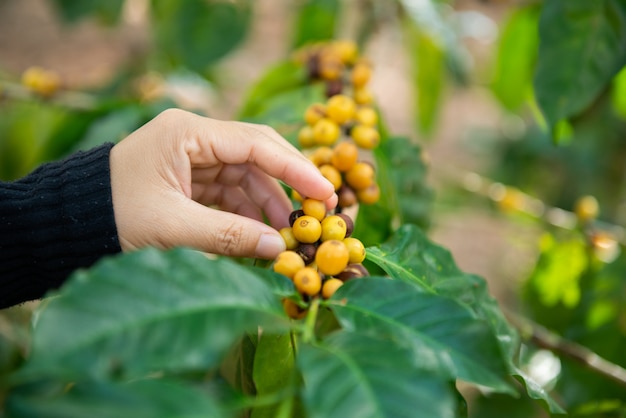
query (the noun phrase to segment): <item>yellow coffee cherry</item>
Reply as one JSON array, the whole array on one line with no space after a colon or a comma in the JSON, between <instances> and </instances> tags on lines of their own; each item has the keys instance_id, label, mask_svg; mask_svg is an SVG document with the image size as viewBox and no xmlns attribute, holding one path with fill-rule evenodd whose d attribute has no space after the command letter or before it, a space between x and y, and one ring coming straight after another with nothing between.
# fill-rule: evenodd
<instances>
[{"instance_id":1,"label":"yellow coffee cherry","mask_svg":"<svg viewBox=\"0 0 626 418\"><path fill-rule=\"evenodd\" d=\"M294 223L292 229L294 235L299 242L304 243L314 243L320 239L322 230L320 221L312 216L305 215L298 218Z\"/></svg>"},{"instance_id":2,"label":"yellow coffee cherry","mask_svg":"<svg viewBox=\"0 0 626 418\"><path fill-rule=\"evenodd\" d=\"M583 222L587 222L594 219L598 216L600 207L598 202L595 197L590 195L580 197L575 204L575 212L579 220Z\"/></svg>"},{"instance_id":3,"label":"yellow coffee cherry","mask_svg":"<svg viewBox=\"0 0 626 418\"><path fill-rule=\"evenodd\" d=\"M373 107L369 106L359 106L356 111L354 119L358 123L362 125L375 127L378 122L378 113Z\"/></svg>"},{"instance_id":4,"label":"yellow coffee cherry","mask_svg":"<svg viewBox=\"0 0 626 418\"><path fill-rule=\"evenodd\" d=\"M328 180L332 183L336 192L342 185L342 179L341 174L333 165L325 164L319 167L320 173Z\"/></svg>"},{"instance_id":5,"label":"yellow coffee cherry","mask_svg":"<svg viewBox=\"0 0 626 418\"><path fill-rule=\"evenodd\" d=\"M321 53L319 60L319 75L322 79L327 80L336 80L340 78L343 72L345 67L341 60L337 55L330 53Z\"/></svg>"},{"instance_id":6,"label":"yellow coffee cherry","mask_svg":"<svg viewBox=\"0 0 626 418\"><path fill-rule=\"evenodd\" d=\"M338 124L341 125L351 120L354 116L356 109L355 101L351 97L341 94L333 95L327 102L326 107L327 116Z\"/></svg>"},{"instance_id":7,"label":"yellow coffee cherry","mask_svg":"<svg viewBox=\"0 0 626 418\"><path fill-rule=\"evenodd\" d=\"M272 269L276 272L284 275L291 279L292 279L296 272L301 269L305 267L304 261L302 259L296 252L289 250L280 253L277 257L275 261Z\"/></svg>"},{"instance_id":8,"label":"yellow coffee cherry","mask_svg":"<svg viewBox=\"0 0 626 418\"><path fill-rule=\"evenodd\" d=\"M380 141L380 135L378 131L375 127L364 125L357 125L351 128L350 134L357 146L361 148L370 150L375 148L379 145Z\"/></svg>"},{"instance_id":9,"label":"yellow coffee cherry","mask_svg":"<svg viewBox=\"0 0 626 418\"><path fill-rule=\"evenodd\" d=\"M357 44L353 41L349 40L338 40L333 42L330 46L334 52L344 64L351 64L355 62L358 56L358 48Z\"/></svg>"},{"instance_id":10,"label":"yellow coffee cherry","mask_svg":"<svg viewBox=\"0 0 626 418\"><path fill-rule=\"evenodd\" d=\"M373 101L373 96L370 90L366 87L358 87L360 88L355 88L353 92L353 97L356 103L360 105L370 105Z\"/></svg>"},{"instance_id":11,"label":"yellow coffee cherry","mask_svg":"<svg viewBox=\"0 0 626 418\"><path fill-rule=\"evenodd\" d=\"M334 144L340 136L341 132L339 125L334 121L328 118L323 118L317 121L313 127L313 133L315 140L316 144L324 146L329 146Z\"/></svg>"},{"instance_id":12,"label":"yellow coffee cherry","mask_svg":"<svg viewBox=\"0 0 626 418\"><path fill-rule=\"evenodd\" d=\"M322 289L322 296L324 299L328 299L332 297L338 288L342 286L344 282L336 278L330 278L324 282Z\"/></svg>"},{"instance_id":13,"label":"yellow coffee cherry","mask_svg":"<svg viewBox=\"0 0 626 418\"><path fill-rule=\"evenodd\" d=\"M313 128L308 125L301 128L298 133L298 142L301 148L308 148L313 147L316 143L315 137L313 132Z\"/></svg>"},{"instance_id":14,"label":"yellow coffee cherry","mask_svg":"<svg viewBox=\"0 0 626 418\"><path fill-rule=\"evenodd\" d=\"M315 125L318 121L326 116L326 106L322 103L313 103L305 110L304 118L307 124L311 126Z\"/></svg>"},{"instance_id":15,"label":"yellow coffee cherry","mask_svg":"<svg viewBox=\"0 0 626 418\"><path fill-rule=\"evenodd\" d=\"M356 192L358 201L363 204L373 204L377 202L380 198L380 189L378 185L374 182L369 186Z\"/></svg>"},{"instance_id":16,"label":"yellow coffee cherry","mask_svg":"<svg viewBox=\"0 0 626 418\"><path fill-rule=\"evenodd\" d=\"M284 241L286 245L286 249L289 250L294 250L298 247L299 243L297 239L296 239L291 227L284 227L279 230L279 232Z\"/></svg>"},{"instance_id":17,"label":"yellow coffee cherry","mask_svg":"<svg viewBox=\"0 0 626 418\"><path fill-rule=\"evenodd\" d=\"M345 172L349 170L356 164L358 159L359 153L358 147L354 143L347 141L345 141L338 144L334 147L332 156L331 157L331 161L332 165L340 171Z\"/></svg>"},{"instance_id":18,"label":"yellow coffee cherry","mask_svg":"<svg viewBox=\"0 0 626 418\"><path fill-rule=\"evenodd\" d=\"M295 189L292 189L291 194L291 198L296 201L301 202L305 199L300 195L299 191L298 193Z\"/></svg>"},{"instance_id":19,"label":"yellow coffee cherry","mask_svg":"<svg viewBox=\"0 0 626 418\"><path fill-rule=\"evenodd\" d=\"M325 164L330 164L332 159L333 149L327 146L321 146L312 153L309 158L317 167L319 167Z\"/></svg>"},{"instance_id":20,"label":"yellow coffee cherry","mask_svg":"<svg viewBox=\"0 0 626 418\"><path fill-rule=\"evenodd\" d=\"M346 181L351 187L357 191L357 196L359 190L364 189L368 187L375 182L375 172L373 166L365 162L359 162L346 173L345 177Z\"/></svg>"},{"instance_id":21,"label":"yellow coffee cherry","mask_svg":"<svg viewBox=\"0 0 626 418\"><path fill-rule=\"evenodd\" d=\"M55 94L61 88L61 81L60 77L56 72L39 67L33 66L24 71L22 75L22 84L32 91L44 97L49 97Z\"/></svg>"},{"instance_id":22,"label":"yellow coffee cherry","mask_svg":"<svg viewBox=\"0 0 626 418\"><path fill-rule=\"evenodd\" d=\"M302 203L302 209L305 215L311 216L315 218L319 221L321 221L325 218L326 214L326 206L323 201L307 198Z\"/></svg>"},{"instance_id":23,"label":"yellow coffee cherry","mask_svg":"<svg viewBox=\"0 0 626 418\"><path fill-rule=\"evenodd\" d=\"M306 316L307 310L300 307L291 299L286 298L282 300L283 308L285 312L290 318L295 319L301 319Z\"/></svg>"},{"instance_id":24,"label":"yellow coffee cherry","mask_svg":"<svg viewBox=\"0 0 626 418\"><path fill-rule=\"evenodd\" d=\"M329 240L321 243L317 250L315 258L315 262L319 271L324 274L330 276L338 274L345 269L348 264L349 258L349 251L343 242L338 240Z\"/></svg>"},{"instance_id":25,"label":"yellow coffee cherry","mask_svg":"<svg viewBox=\"0 0 626 418\"><path fill-rule=\"evenodd\" d=\"M321 240L324 241L334 240L338 240L342 241L346 236L347 231L347 227L345 221L340 216L336 215L332 215L323 219L321 223L322 229Z\"/></svg>"},{"instance_id":26,"label":"yellow coffee cherry","mask_svg":"<svg viewBox=\"0 0 626 418\"><path fill-rule=\"evenodd\" d=\"M371 67L367 64L363 62L358 62L360 63L356 63L352 69L351 75L351 79L352 83L355 88L360 88L366 85L369 81L371 77Z\"/></svg>"},{"instance_id":27,"label":"yellow coffee cherry","mask_svg":"<svg viewBox=\"0 0 626 418\"><path fill-rule=\"evenodd\" d=\"M294 276L293 281L296 288L300 293L311 296L315 296L320 292L322 285L321 277L316 269L309 267L305 267L298 271Z\"/></svg>"},{"instance_id":28,"label":"yellow coffee cherry","mask_svg":"<svg viewBox=\"0 0 626 418\"><path fill-rule=\"evenodd\" d=\"M365 259L366 251L364 246L360 240L352 237L348 237L343 240L343 244L344 243L348 249L349 253L349 264L356 264L360 263Z\"/></svg>"}]
</instances>

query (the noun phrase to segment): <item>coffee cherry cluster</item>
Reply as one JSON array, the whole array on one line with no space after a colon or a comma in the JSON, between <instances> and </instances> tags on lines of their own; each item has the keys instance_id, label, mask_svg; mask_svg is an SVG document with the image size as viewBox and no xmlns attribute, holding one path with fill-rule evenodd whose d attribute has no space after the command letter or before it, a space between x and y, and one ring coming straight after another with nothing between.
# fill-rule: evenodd
<instances>
[{"instance_id":1,"label":"coffee cherry cluster","mask_svg":"<svg viewBox=\"0 0 626 418\"><path fill-rule=\"evenodd\" d=\"M330 298L344 281L368 275L367 269L361 264L365 257L365 249L361 241L351 236L353 225L352 219L345 214L327 214L325 202L312 199L303 199L302 208L292 212L289 219L290 227L283 228L279 231L286 244L286 250L278 255L273 265L273 270L290 278L305 302L317 297ZM301 318L307 311L290 299L284 299L283 305L288 315L293 318Z\"/></svg>"},{"instance_id":2,"label":"coffee cherry cluster","mask_svg":"<svg viewBox=\"0 0 626 418\"><path fill-rule=\"evenodd\" d=\"M56 72L38 67L34 66L27 69L23 72L21 81L23 85L33 92L45 98L53 96L61 87L61 78Z\"/></svg>"},{"instance_id":3,"label":"coffee cherry cluster","mask_svg":"<svg viewBox=\"0 0 626 418\"><path fill-rule=\"evenodd\" d=\"M371 75L371 66L367 61L359 57L357 45L349 41L337 41L323 44L317 44L304 49L301 53L300 59L307 63L311 80L321 80L326 83L327 102L323 103L313 103L306 110L304 116L305 124L298 133L298 140L302 149L309 150L308 156L316 165L324 176L334 185L339 197L338 208L348 208L358 202L364 204L374 204L380 197L380 189L375 180L375 170L373 165L363 160L360 155L361 150L369 151L377 147L380 141L380 134L378 130L378 114L372 105L372 95L367 86Z\"/></svg>"}]
</instances>

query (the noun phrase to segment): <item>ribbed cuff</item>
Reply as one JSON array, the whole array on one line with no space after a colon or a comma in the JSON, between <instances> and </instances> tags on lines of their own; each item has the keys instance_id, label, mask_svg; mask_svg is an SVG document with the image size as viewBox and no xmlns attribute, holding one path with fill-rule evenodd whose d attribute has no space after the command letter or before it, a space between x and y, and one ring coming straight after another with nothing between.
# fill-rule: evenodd
<instances>
[{"instance_id":1,"label":"ribbed cuff","mask_svg":"<svg viewBox=\"0 0 626 418\"><path fill-rule=\"evenodd\" d=\"M106 144L86 152L79 152L62 161L43 165L24 178L14 182L0 184L0 308L42 297L48 290L59 287L74 270L91 265L102 256L120 251L113 210L110 179L109 155L113 144Z\"/></svg>"}]
</instances>

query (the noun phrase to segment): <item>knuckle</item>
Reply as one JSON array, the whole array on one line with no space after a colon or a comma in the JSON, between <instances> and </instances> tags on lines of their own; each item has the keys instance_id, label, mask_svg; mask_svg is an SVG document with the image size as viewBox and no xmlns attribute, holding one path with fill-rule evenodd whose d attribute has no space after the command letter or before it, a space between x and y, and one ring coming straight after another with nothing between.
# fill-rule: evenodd
<instances>
[{"instance_id":1,"label":"knuckle","mask_svg":"<svg viewBox=\"0 0 626 418\"><path fill-rule=\"evenodd\" d=\"M227 255L231 255L237 252L242 246L244 236L244 232L242 227L237 225L230 225L225 228L221 230L216 238L216 245L217 251L221 254Z\"/></svg>"},{"instance_id":2,"label":"knuckle","mask_svg":"<svg viewBox=\"0 0 626 418\"><path fill-rule=\"evenodd\" d=\"M190 115L188 112L181 109L175 108L168 108L157 115L156 119L164 123L168 123L174 121L179 120L182 118L186 118Z\"/></svg>"}]
</instances>

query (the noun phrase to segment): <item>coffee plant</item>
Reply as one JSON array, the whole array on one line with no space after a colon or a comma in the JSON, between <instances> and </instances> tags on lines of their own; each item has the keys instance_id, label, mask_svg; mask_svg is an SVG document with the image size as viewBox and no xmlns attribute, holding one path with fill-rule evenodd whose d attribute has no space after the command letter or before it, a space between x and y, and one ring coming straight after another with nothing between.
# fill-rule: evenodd
<instances>
[{"instance_id":1,"label":"coffee plant","mask_svg":"<svg viewBox=\"0 0 626 418\"><path fill-rule=\"evenodd\" d=\"M360 1L357 9L340 0L306 0L295 4L292 52L251 86L240 107L237 119L270 125L301 150L335 186L340 201L336 209L288 190L295 206L287 227L280 231L288 249L272 261L211 257L183 247L166 251L149 248L104 258L90 269L76 271L63 286L43 299L32 313L17 306L0 313L0 417L339 417L537 417L567 415L582 417L626 417L626 327L624 203L626 106L626 3L622 0L551 0L510 4L500 34L489 87L505 112L527 122L529 129L496 150L501 157L486 176L471 173L458 200L484 199L512 220L542 227L538 258L520 292L520 310L498 305L483 278L460 270L449 251L429 238L434 193L426 180L426 157L415 139L394 134L368 85L378 65L362 52L378 28L391 23L400 26L414 73L415 129L424 137L436 134L445 88L474 83L454 2ZM210 81L216 64L246 38L255 6L253 1L157 0L147 2L154 45L138 66L102 91L71 92L54 71L36 66L0 81L0 179L14 179L31 171L37 164L108 141L118 140L176 102L153 94L155 80L141 72L150 65L163 74L182 69ZM71 24L87 16L112 26L121 18L124 1L95 0L80 2L53 0L60 17ZM341 16L357 15L351 40L340 38ZM540 360L560 367L547 381L534 371Z\"/></svg>"}]
</instances>

